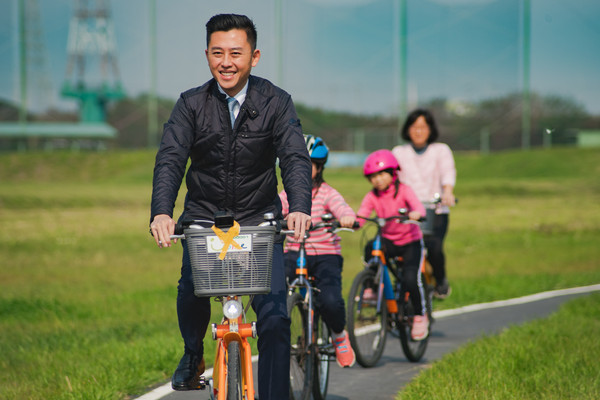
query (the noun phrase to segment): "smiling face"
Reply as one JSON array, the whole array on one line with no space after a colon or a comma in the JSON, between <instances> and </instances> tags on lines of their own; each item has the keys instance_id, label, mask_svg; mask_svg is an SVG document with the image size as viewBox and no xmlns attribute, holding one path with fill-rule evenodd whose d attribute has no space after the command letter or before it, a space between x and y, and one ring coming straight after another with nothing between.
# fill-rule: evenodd
<instances>
[{"instance_id":1,"label":"smiling face","mask_svg":"<svg viewBox=\"0 0 600 400\"><path fill-rule=\"evenodd\" d=\"M430 128L424 116L419 116L411 126L409 127L408 132L411 141L416 148L421 148L426 146L431 132Z\"/></svg>"},{"instance_id":2,"label":"smiling face","mask_svg":"<svg viewBox=\"0 0 600 400\"><path fill-rule=\"evenodd\" d=\"M256 66L260 58L260 50L252 50L251 46L247 39L247 35L245 31L240 29L233 29L228 31L217 31L212 33L209 41L208 48L205 52L211 73L225 92L230 96L234 96L244 87L248 80L252 67Z\"/></svg>"},{"instance_id":3,"label":"smiling face","mask_svg":"<svg viewBox=\"0 0 600 400\"><path fill-rule=\"evenodd\" d=\"M380 191L384 191L393 183L394 179L392 175L386 171L381 171L370 175L367 177L374 188Z\"/></svg>"}]
</instances>

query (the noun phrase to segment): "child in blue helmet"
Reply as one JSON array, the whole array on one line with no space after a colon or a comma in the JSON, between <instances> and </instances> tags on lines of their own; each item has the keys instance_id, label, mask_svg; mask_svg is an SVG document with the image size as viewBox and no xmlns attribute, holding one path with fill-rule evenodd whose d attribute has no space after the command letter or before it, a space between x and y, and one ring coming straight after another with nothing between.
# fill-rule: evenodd
<instances>
[{"instance_id":1,"label":"child in blue helmet","mask_svg":"<svg viewBox=\"0 0 600 400\"><path fill-rule=\"evenodd\" d=\"M344 328L346 323L345 305L341 290L343 259L341 253L341 238L336 234L323 229L313 231L306 242L306 254L308 273L315 278L315 285L318 290L318 307L323 319L331 329L335 347L337 363L342 367L351 367L355 362L355 355L350 345L347 333ZM356 220L356 214L339 192L324 181L323 174L324 166L328 159L329 151L323 140L319 137L311 135L305 135L305 140L312 163L312 182L313 180L311 219L314 224L321 222L321 216L330 212L339 221L342 227L351 228ZM296 262L300 245L293 237L288 236L285 248L285 256L286 274L291 281L295 276ZM284 217L289 212L289 208L286 194L284 190L280 194Z\"/></svg>"}]
</instances>

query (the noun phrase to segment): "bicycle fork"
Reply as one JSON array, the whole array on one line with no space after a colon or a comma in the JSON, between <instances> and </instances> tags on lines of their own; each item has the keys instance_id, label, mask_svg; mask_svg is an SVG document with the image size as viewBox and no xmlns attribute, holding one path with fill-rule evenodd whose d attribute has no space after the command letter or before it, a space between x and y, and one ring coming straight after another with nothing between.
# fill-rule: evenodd
<instances>
[{"instance_id":1,"label":"bicycle fork","mask_svg":"<svg viewBox=\"0 0 600 400\"><path fill-rule=\"evenodd\" d=\"M305 249L301 248L296 262L297 266L296 271L296 277L289 287L290 293L296 288L298 288L300 292L304 297L307 303L309 315L308 322L308 343L313 344L313 328L314 314L312 291L312 287L307 279L308 273L306 265L306 256Z\"/></svg>"},{"instance_id":2,"label":"bicycle fork","mask_svg":"<svg viewBox=\"0 0 600 400\"><path fill-rule=\"evenodd\" d=\"M242 304L237 296L228 296L226 300L223 304L224 314L230 313L231 318L225 316L221 324L212 324L212 334L213 340L217 340L217 348L213 370L214 392L218 400L225 400L227 395L227 353L228 345L233 341L238 342L240 348L242 387L246 394L248 399L255 399L255 394L252 367L252 353L250 344L247 340L248 337L257 338L256 322L248 323L243 323L241 312L242 308ZM241 313L236 317L232 317L237 313Z\"/></svg>"},{"instance_id":3,"label":"bicycle fork","mask_svg":"<svg viewBox=\"0 0 600 400\"><path fill-rule=\"evenodd\" d=\"M373 246L372 255L378 258L382 266L378 278L378 284L379 290L377 291L378 295L377 304L377 312L382 312L383 301L385 300L385 302L387 309L390 314L398 314L398 308L389 272L385 255L381 249L381 239L379 236L374 239Z\"/></svg>"}]
</instances>

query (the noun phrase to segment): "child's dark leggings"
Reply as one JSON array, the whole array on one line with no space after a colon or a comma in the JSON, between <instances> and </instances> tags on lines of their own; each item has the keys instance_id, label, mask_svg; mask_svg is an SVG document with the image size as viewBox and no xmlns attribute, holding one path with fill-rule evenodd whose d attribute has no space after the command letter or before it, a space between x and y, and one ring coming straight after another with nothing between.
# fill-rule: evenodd
<instances>
[{"instance_id":1,"label":"child's dark leggings","mask_svg":"<svg viewBox=\"0 0 600 400\"><path fill-rule=\"evenodd\" d=\"M306 256L306 263L309 275L315 278L315 286L320 290L315 292L317 295L313 297L317 309L320 313L323 319L334 333L339 333L343 331L346 323L345 317L346 313L345 306L341 291L341 276L343 264L343 256L331 254L332 255L322 255ZM286 276L291 284L296 275L296 262L299 253L295 251L289 251L284 254L285 260Z\"/></svg>"}]
</instances>

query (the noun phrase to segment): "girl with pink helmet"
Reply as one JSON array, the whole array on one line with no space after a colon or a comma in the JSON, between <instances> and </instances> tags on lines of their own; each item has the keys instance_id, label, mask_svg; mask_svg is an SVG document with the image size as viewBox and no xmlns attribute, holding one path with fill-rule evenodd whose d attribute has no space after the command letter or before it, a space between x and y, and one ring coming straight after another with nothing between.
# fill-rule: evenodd
<instances>
[{"instance_id":1,"label":"girl with pink helmet","mask_svg":"<svg viewBox=\"0 0 600 400\"><path fill-rule=\"evenodd\" d=\"M398 215L398 210L402 208L407 209L409 219L417 221L424 216L426 211L414 192L409 186L400 182L398 175L400 167L396 158L389 150L382 149L371 153L364 162L363 173L373 186L373 190L369 191L364 197L357 214L369 218L373 212L379 217L383 218ZM402 256L404 260L403 275L403 287L409 292L416 314L411 333L413 340L421 340L427 337L429 324L426 311L425 294L423 278L420 268L424 256L423 243L423 237L419 226L415 224L403 224L391 220L383 229L382 247L387 257L395 257ZM368 243L364 254L370 254L372 245ZM364 220L358 217L359 224L364 224Z\"/></svg>"}]
</instances>

